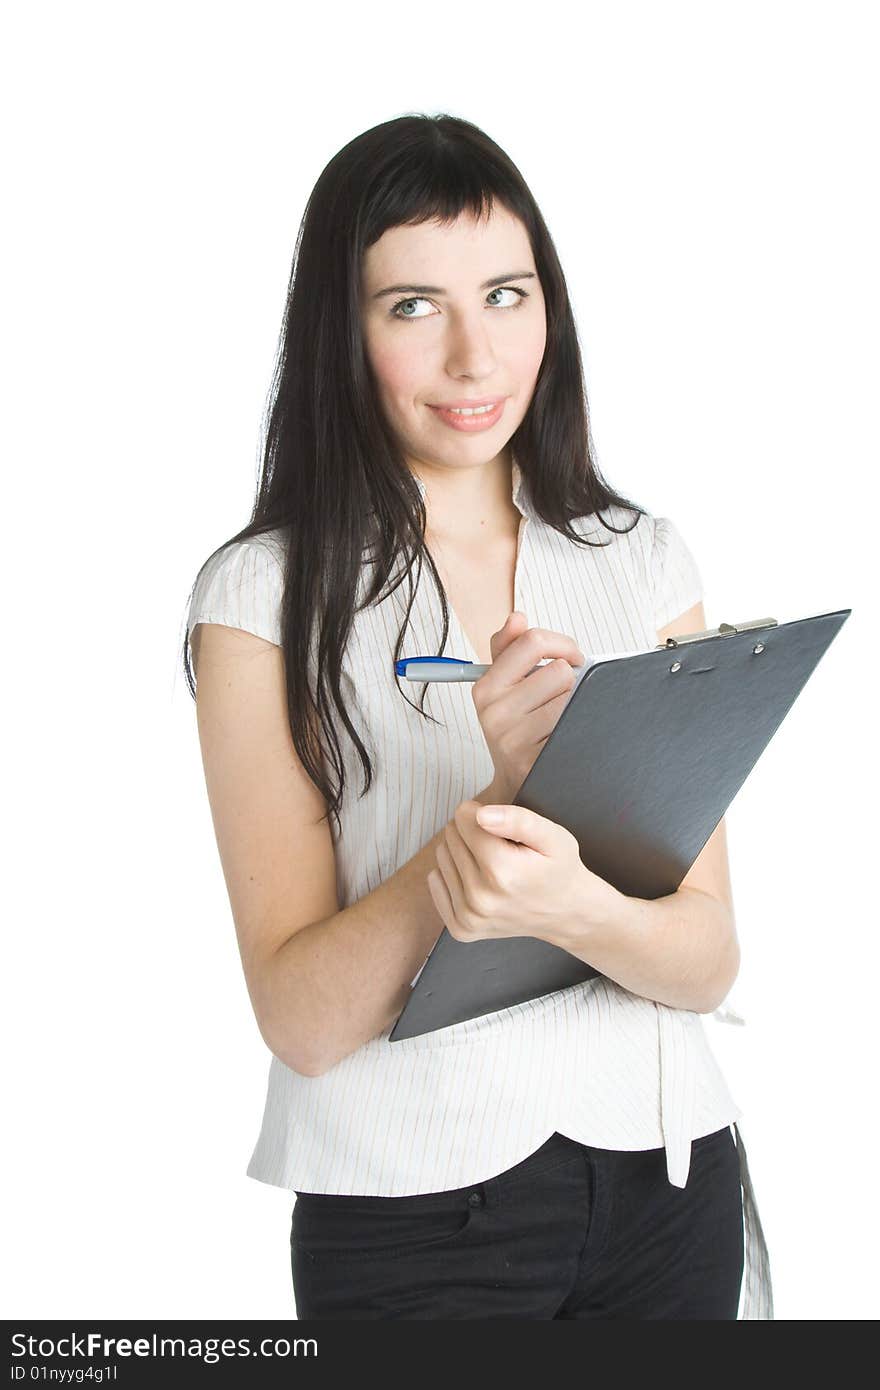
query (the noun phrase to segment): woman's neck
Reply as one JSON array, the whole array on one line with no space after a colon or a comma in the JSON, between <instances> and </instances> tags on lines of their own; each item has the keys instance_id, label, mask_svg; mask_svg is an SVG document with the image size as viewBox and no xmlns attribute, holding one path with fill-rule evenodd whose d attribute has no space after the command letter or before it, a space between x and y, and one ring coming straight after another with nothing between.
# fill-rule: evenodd
<instances>
[{"instance_id":1,"label":"woman's neck","mask_svg":"<svg viewBox=\"0 0 880 1390\"><path fill-rule=\"evenodd\" d=\"M417 475L425 485L426 527L426 540L436 539L448 546L464 546L493 541L517 529L520 515L512 499L512 460L508 451L504 451L494 459L482 465L459 469L428 469L420 463Z\"/></svg>"}]
</instances>

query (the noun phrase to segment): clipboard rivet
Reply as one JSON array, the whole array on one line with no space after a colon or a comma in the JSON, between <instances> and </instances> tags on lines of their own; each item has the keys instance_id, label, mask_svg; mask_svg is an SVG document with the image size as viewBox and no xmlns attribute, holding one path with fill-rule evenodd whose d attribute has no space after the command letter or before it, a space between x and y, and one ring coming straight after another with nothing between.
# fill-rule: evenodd
<instances>
[{"instance_id":1,"label":"clipboard rivet","mask_svg":"<svg viewBox=\"0 0 880 1390\"><path fill-rule=\"evenodd\" d=\"M759 654L765 649L763 643L758 642L753 649L753 654Z\"/></svg>"},{"instance_id":2,"label":"clipboard rivet","mask_svg":"<svg viewBox=\"0 0 880 1390\"><path fill-rule=\"evenodd\" d=\"M675 661L669 669L671 673L675 673L681 669L681 662Z\"/></svg>"}]
</instances>

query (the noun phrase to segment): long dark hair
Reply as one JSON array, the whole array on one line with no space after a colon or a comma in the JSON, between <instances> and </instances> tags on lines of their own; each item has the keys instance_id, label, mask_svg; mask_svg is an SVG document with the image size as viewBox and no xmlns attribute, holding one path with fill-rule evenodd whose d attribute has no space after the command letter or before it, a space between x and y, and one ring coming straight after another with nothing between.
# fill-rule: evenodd
<instances>
[{"instance_id":1,"label":"long dark hair","mask_svg":"<svg viewBox=\"0 0 880 1390\"><path fill-rule=\"evenodd\" d=\"M239 542L282 527L286 545L281 622L289 722L296 753L339 824L346 775L332 716L333 706L355 745L364 770L363 796L373 781L371 760L347 714L339 680L366 554L371 551L372 582L365 587L361 608L408 580L409 599L393 657L399 658L423 561L427 561L440 597L443 622L442 654L450 625L444 588L424 541L426 513L419 487L384 419L364 345L360 313L362 256L390 227L434 221L452 223L464 212L489 217L497 201L527 228L546 307L547 332L544 356L528 411L510 442L535 511L548 524L577 544L596 545L575 532L570 523L616 504L636 512L630 531L644 510L614 492L601 477L595 460L580 347L565 279L549 232L523 177L506 153L475 125L450 115L407 114L363 132L337 153L322 172L309 199L299 227L272 385L257 494L250 523L207 557ZM183 663L190 694L196 694L188 631L184 640ZM419 706L400 693L424 718L425 685Z\"/></svg>"}]
</instances>

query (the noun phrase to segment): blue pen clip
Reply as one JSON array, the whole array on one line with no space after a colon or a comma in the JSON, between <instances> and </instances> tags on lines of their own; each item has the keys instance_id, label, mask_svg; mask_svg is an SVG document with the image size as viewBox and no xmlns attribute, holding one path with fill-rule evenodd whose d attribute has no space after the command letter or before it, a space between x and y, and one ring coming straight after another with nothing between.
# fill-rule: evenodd
<instances>
[{"instance_id":1,"label":"blue pen clip","mask_svg":"<svg viewBox=\"0 0 880 1390\"><path fill-rule=\"evenodd\" d=\"M411 663L415 664L436 663L452 664L458 666L468 666L476 664L469 660L440 656L422 656L418 657L404 658L394 661L396 675L405 677L407 665Z\"/></svg>"}]
</instances>

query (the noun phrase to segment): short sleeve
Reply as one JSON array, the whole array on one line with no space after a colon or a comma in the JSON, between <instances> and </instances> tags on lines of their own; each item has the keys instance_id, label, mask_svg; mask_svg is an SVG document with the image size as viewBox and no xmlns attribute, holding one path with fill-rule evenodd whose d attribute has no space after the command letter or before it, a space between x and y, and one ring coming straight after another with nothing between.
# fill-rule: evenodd
<instances>
[{"instance_id":1,"label":"short sleeve","mask_svg":"<svg viewBox=\"0 0 880 1390\"><path fill-rule=\"evenodd\" d=\"M280 621L283 575L281 560L266 543L258 539L238 542L224 548L206 562L197 578L188 613L187 628L189 636L199 622L213 623L247 630L281 647L282 643Z\"/></svg>"},{"instance_id":2,"label":"short sleeve","mask_svg":"<svg viewBox=\"0 0 880 1390\"><path fill-rule=\"evenodd\" d=\"M658 517L654 519L654 531L651 558L651 573L653 592L653 612L655 627L657 631L702 600L703 596L702 580L694 557L673 522L667 518Z\"/></svg>"}]
</instances>

